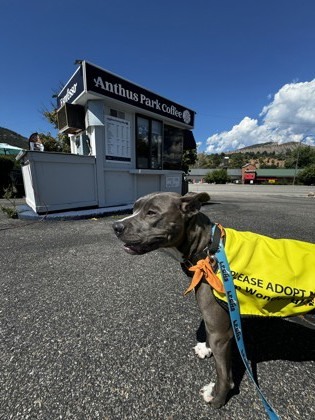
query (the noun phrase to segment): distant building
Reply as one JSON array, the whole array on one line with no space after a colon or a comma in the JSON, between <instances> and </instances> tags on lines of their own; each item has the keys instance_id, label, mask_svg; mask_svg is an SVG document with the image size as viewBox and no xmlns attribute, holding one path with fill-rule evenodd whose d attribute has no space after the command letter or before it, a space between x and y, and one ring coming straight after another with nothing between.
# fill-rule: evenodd
<instances>
[{"instance_id":1,"label":"distant building","mask_svg":"<svg viewBox=\"0 0 315 420\"><path fill-rule=\"evenodd\" d=\"M242 174L242 182L243 184L250 183L254 183L256 176L257 167L253 164L251 163L247 163L247 164L243 166L241 170Z\"/></svg>"},{"instance_id":2,"label":"distant building","mask_svg":"<svg viewBox=\"0 0 315 420\"><path fill-rule=\"evenodd\" d=\"M280 183L292 183L294 179L297 175L300 170L298 169L287 169L283 168L275 169L257 169L255 165L249 163L242 167L242 183L246 184L247 183L252 183L256 184L267 183L271 184Z\"/></svg>"},{"instance_id":3,"label":"distant building","mask_svg":"<svg viewBox=\"0 0 315 420\"><path fill-rule=\"evenodd\" d=\"M227 169L227 173L230 178L232 182L237 182L245 184L260 184L264 183L274 184L293 183L293 179L297 176L300 170L280 168L278 169L258 169L255 165L248 163L240 169ZM196 183L201 183L205 182L206 175L215 171L219 169L199 168L194 168L196 169L191 169L189 173L186 178L189 182Z\"/></svg>"},{"instance_id":4,"label":"distant building","mask_svg":"<svg viewBox=\"0 0 315 420\"><path fill-rule=\"evenodd\" d=\"M186 179L190 182L196 183L205 182L205 178L208 173L211 173L219 169L201 168L196 168L194 169L190 169L189 173L186 177ZM237 181L241 182L242 178L242 174L241 169L227 169L227 173L230 178L233 182Z\"/></svg>"},{"instance_id":5,"label":"distant building","mask_svg":"<svg viewBox=\"0 0 315 420\"><path fill-rule=\"evenodd\" d=\"M293 169L284 169L280 168L282 169L257 169L257 175L256 180L255 180L257 184L264 183L292 183L295 176L297 176L300 170L298 168L297 170Z\"/></svg>"}]
</instances>

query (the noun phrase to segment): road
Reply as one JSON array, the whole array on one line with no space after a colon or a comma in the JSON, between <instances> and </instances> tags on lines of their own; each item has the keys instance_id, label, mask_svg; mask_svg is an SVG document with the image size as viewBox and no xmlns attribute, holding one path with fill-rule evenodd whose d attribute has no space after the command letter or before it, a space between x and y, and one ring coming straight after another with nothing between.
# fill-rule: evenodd
<instances>
[{"instance_id":1,"label":"road","mask_svg":"<svg viewBox=\"0 0 315 420\"><path fill-rule=\"evenodd\" d=\"M213 359L198 360L193 352L200 316L192 294L184 298L183 293L188 283L177 262L167 255L158 251L142 256L130 256L123 251L121 244L113 234L111 225L116 216L98 219L50 222L30 222L9 219L0 211L1 258L0 333L0 419L90 419L115 420L144 419L184 420L217 419L242 420L267 418L257 393L247 376L235 350L234 355L234 373L239 390L221 410L215 410L206 404L198 394L200 388L213 378L214 366ZM315 332L281 320L247 320L243 321L247 352L264 394L282 419L315 419ZM314 242L315 230L315 198L308 198L305 190L284 191L248 189L242 192L237 186L207 186L213 200L202 209L212 220L233 228L254 231L276 237L285 237Z\"/></svg>"}]
</instances>

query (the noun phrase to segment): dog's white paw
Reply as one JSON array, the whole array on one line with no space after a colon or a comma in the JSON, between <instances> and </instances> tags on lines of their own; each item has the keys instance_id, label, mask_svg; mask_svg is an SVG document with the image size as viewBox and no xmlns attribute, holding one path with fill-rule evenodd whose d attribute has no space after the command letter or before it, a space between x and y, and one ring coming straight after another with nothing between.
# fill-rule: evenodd
<instances>
[{"instance_id":1,"label":"dog's white paw","mask_svg":"<svg viewBox=\"0 0 315 420\"><path fill-rule=\"evenodd\" d=\"M195 353L198 357L202 359L210 357L212 354L211 348L207 347L205 342L198 342L196 346L194 348Z\"/></svg>"},{"instance_id":2,"label":"dog's white paw","mask_svg":"<svg viewBox=\"0 0 315 420\"><path fill-rule=\"evenodd\" d=\"M205 402L209 403L213 400L214 396L212 394L213 388L214 390L215 383L213 383L211 382L210 384L206 385L200 390L200 394L201 394Z\"/></svg>"}]
</instances>

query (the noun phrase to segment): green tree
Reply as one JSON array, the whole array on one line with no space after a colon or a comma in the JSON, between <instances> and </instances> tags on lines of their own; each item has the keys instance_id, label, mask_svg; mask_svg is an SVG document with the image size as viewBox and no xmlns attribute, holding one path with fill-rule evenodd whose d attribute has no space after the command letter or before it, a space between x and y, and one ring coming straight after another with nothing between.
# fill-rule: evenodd
<instances>
[{"instance_id":1,"label":"green tree","mask_svg":"<svg viewBox=\"0 0 315 420\"><path fill-rule=\"evenodd\" d=\"M217 168L223 163L223 159L225 155L223 154L212 154L214 155L209 155L211 156L212 168Z\"/></svg>"},{"instance_id":2,"label":"green tree","mask_svg":"<svg viewBox=\"0 0 315 420\"><path fill-rule=\"evenodd\" d=\"M56 128L58 127L57 111L58 110L53 108L50 112L48 109L47 109L43 111L43 115L48 121L51 124ZM54 106L52 105L51 105L52 107Z\"/></svg>"},{"instance_id":3,"label":"green tree","mask_svg":"<svg viewBox=\"0 0 315 420\"><path fill-rule=\"evenodd\" d=\"M229 156L230 157L229 162L229 167L232 168L242 168L247 162L247 160L245 158L244 154L240 153L234 153Z\"/></svg>"},{"instance_id":4,"label":"green tree","mask_svg":"<svg viewBox=\"0 0 315 420\"><path fill-rule=\"evenodd\" d=\"M189 170L189 167L194 165L196 163L197 159L197 153L195 149L188 149L183 152L183 155L181 165L181 169L186 173L184 174L188 174Z\"/></svg>"},{"instance_id":5,"label":"green tree","mask_svg":"<svg viewBox=\"0 0 315 420\"><path fill-rule=\"evenodd\" d=\"M40 132L40 136L46 152L57 152L70 153L70 142L67 136L60 135L59 134L57 139L56 139L49 133L45 134Z\"/></svg>"},{"instance_id":6,"label":"green tree","mask_svg":"<svg viewBox=\"0 0 315 420\"><path fill-rule=\"evenodd\" d=\"M195 168L209 168L209 155L205 154L207 153L202 152L197 154L197 159L194 165L192 166Z\"/></svg>"},{"instance_id":7,"label":"green tree","mask_svg":"<svg viewBox=\"0 0 315 420\"><path fill-rule=\"evenodd\" d=\"M223 162L224 154L207 154L203 152L198 154L196 164L193 166L196 168L209 168L213 169L217 168L221 166Z\"/></svg>"},{"instance_id":8,"label":"green tree","mask_svg":"<svg viewBox=\"0 0 315 420\"><path fill-rule=\"evenodd\" d=\"M225 183L229 182L229 178L225 169L219 169L212 172L207 173L205 177L205 182L210 183L223 184L227 184Z\"/></svg>"},{"instance_id":9,"label":"green tree","mask_svg":"<svg viewBox=\"0 0 315 420\"><path fill-rule=\"evenodd\" d=\"M297 178L299 182L305 185L315 185L315 164L313 164L300 171Z\"/></svg>"},{"instance_id":10,"label":"green tree","mask_svg":"<svg viewBox=\"0 0 315 420\"><path fill-rule=\"evenodd\" d=\"M288 168L294 168L298 162L298 168L304 168L310 165L315 164L315 148L308 146L303 145L299 145L296 149L293 150L291 156L286 160L285 167Z\"/></svg>"},{"instance_id":11,"label":"green tree","mask_svg":"<svg viewBox=\"0 0 315 420\"><path fill-rule=\"evenodd\" d=\"M45 149L45 151L52 152L61 152L61 147L60 145L54 137L52 137L50 133L47 134L41 133L39 134Z\"/></svg>"},{"instance_id":12,"label":"green tree","mask_svg":"<svg viewBox=\"0 0 315 420\"><path fill-rule=\"evenodd\" d=\"M68 135L64 134L58 134L57 139L53 138L49 132L47 135L40 134L44 140L43 143L44 143L45 151L54 151L66 153L70 153L70 141ZM43 112L43 116L47 119L49 123L53 125L56 130L58 127L57 111L51 103L52 110L45 109Z\"/></svg>"}]
</instances>

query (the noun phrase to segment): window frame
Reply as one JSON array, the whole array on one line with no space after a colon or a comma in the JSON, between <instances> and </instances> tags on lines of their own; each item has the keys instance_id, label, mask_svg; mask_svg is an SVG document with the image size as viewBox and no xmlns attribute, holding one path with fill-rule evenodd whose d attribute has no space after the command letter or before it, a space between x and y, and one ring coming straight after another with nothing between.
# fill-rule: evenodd
<instances>
[{"instance_id":1,"label":"window frame","mask_svg":"<svg viewBox=\"0 0 315 420\"><path fill-rule=\"evenodd\" d=\"M136 113L135 118L135 132L136 154L136 169L159 170L163 170L163 153L164 131L164 125L163 121L155 118L149 117L145 115ZM139 160L142 156L138 153L139 139L139 120L140 118L148 122L148 156L145 157L148 159L148 165L145 167L139 165ZM153 133L152 128L154 122L160 124L161 132L157 135L161 137L157 142L157 167L153 167L154 157L153 152L154 142L153 135L156 133Z\"/></svg>"}]
</instances>

